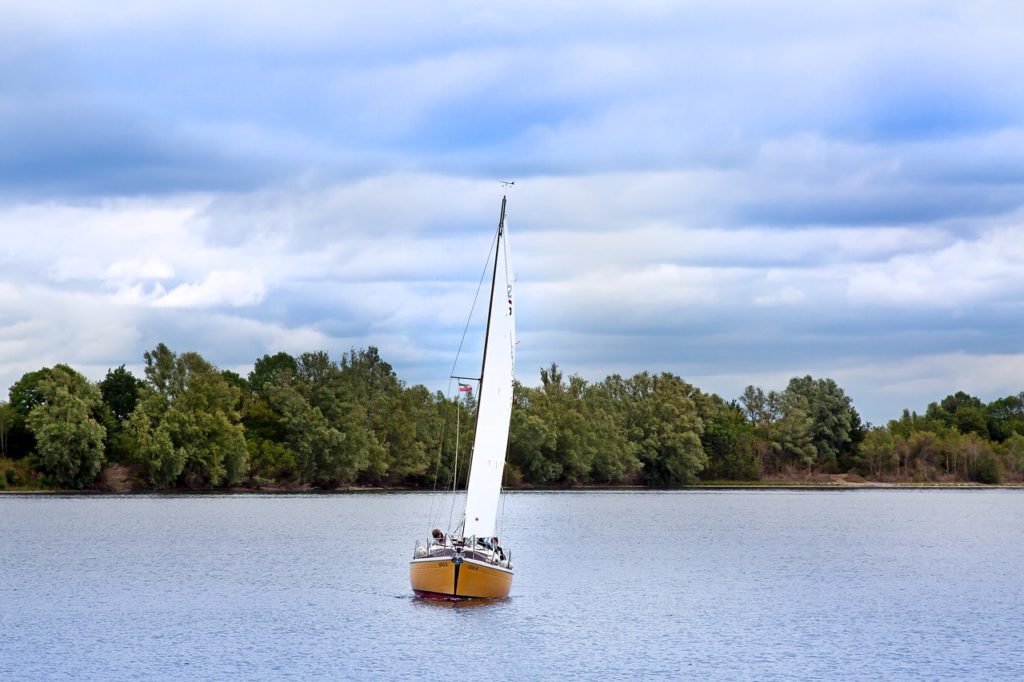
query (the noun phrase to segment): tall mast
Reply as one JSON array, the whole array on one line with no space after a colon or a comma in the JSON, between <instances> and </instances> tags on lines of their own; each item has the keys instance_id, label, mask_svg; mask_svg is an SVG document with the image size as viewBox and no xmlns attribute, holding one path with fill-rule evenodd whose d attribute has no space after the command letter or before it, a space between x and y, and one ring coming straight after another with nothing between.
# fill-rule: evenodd
<instances>
[{"instance_id":1,"label":"tall mast","mask_svg":"<svg viewBox=\"0 0 1024 682\"><path fill-rule=\"evenodd\" d=\"M498 256L500 252L503 233L507 196L503 194L498 227L498 233L496 241L496 249L494 259L494 268L492 274L491 292L485 333L484 346L485 350L482 361L478 391L478 395L483 396L482 388L484 377L484 370L486 366L486 350L491 328L491 320L493 311L494 293L498 264ZM479 414L479 401L478 403L478 416Z\"/></svg>"}]
</instances>

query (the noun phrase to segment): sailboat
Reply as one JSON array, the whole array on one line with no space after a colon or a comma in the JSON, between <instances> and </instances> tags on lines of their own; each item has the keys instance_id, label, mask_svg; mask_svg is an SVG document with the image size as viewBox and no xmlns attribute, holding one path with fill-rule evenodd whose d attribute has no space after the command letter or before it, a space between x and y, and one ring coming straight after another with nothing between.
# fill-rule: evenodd
<instances>
[{"instance_id":1,"label":"sailboat","mask_svg":"<svg viewBox=\"0 0 1024 682\"><path fill-rule=\"evenodd\" d=\"M447 533L435 528L426 542L417 541L409 568L411 587L418 597L453 600L505 598L509 595L513 579L512 554L500 545L496 529L512 407L515 346L515 313L513 303L513 275L509 259L506 223L506 196L503 196L497 232L483 356L478 384L476 424L464 512L461 521L453 532Z\"/></svg>"}]
</instances>

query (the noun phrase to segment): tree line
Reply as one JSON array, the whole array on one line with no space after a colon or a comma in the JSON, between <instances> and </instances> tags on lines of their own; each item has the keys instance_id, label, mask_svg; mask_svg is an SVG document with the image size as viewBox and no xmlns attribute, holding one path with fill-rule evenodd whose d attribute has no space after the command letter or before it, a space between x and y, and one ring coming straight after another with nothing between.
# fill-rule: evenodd
<instances>
[{"instance_id":1,"label":"tree line","mask_svg":"<svg viewBox=\"0 0 1024 682\"><path fill-rule=\"evenodd\" d=\"M95 384L63 363L24 374L10 389L8 402L0 404L0 487L76 489L107 486L116 473L134 489L288 488L362 486L448 487L466 482L475 406L472 394L460 399L405 384L374 347L350 351L334 361L323 350L294 356L283 352L259 358L247 377L219 369L194 352L175 353L162 343L144 354L144 378L136 377L122 365ZM706 393L671 373L613 376L591 383L554 365L541 369L539 387L516 385L506 476L507 486L636 485L670 487L708 481L787 480L847 472L877 481L999 483L1024 481L1024 392L986 403L961 391L929 405L923 416L907 411L884 426L865 425L843 389L829 378L795 377L782 392L748 386L735 401Z\"/></svg>"}]
</instances>

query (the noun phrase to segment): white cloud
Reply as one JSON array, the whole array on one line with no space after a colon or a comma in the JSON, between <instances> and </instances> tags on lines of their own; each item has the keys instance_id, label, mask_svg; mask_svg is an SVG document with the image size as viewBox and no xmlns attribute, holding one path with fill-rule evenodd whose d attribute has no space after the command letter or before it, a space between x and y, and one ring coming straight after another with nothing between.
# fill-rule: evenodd
<instances>
[{"instance_id":1,"label":"white cloud","mask_svg":"<svg viewBox=\"0 0 1024 682\"><path fill-rule=\"evenodd\" d=\"M851 274L849 281L850 300L858 304L919 305L950 308L1009 299L1019 301L1024 291L1024 225L1012 227L996 227L983 231L979 237L972 239L962 238L939 250L897 255L885 262L859 267Z\"/></svg>"},{"instance_id":2,"label":"white cloud","mask_svg":"<svg viewBox=\"0 0 1024 682\"><path fill-rule=\"evenodd\" d=\"M211 272L198 284L185 283L174 288L154 301L154 305L158 307L199 308L227 305L239 307L256 305L265 297L266 289L261 277L254 273L232 270Z\"/></svg>"},{"instance_id":3,"label":"white cloud","mask_svg":"<svg viewBox=\"0 0 1024 682\"><path fill-rule=\"evenodd\" d=\"M881 424L890 419L898 417L904 408L923 413L928 404L960 390L980 397L985 403L1001 397L1019 394L1024 388L1024 354L978 354L957 352L953 353L927 354L881 363L863 362L834 371L834 378L853 396L860 411L874 424Z\"/></svg>"},{"instance_id":4,"label":"white cloud","mask_svg":"<svg viewBox=\"0 0 1024 682\"><path fill-rule=\"evenodd\" d=\"M162 277L176 260L196 251L201 243L201 227L194 220L208 199L195 196L177 196L161 199L105 199L86 202L28 202L0 207L0 221L4 226L4 250L0 262L6 261L7 267L45 274L54 281L77 279L101 281L127 275L137 276L141 267L155 268Z\"/></svg>"},{"instance_id":5,"label":"white cloud","mask_svg":"<svg viewBox=\"0 0 1024 682\"><path fill-rule=\"evenodd\" d=\"M56 290L37 285L21 285L0 281L0 358L0 379L7 387L26 372L59 363L66 363L76 367L109 360L112 367L135 358L137 344L142 337L137 318L132 310L111 304L107 297L80 292Z\"/></svg>"},{"instance_id":6,"label":"white cloud","mask_svg":"<svg viewBox=\"0 0 1024 682\"><path fill-rule=\"evenodd\" d=\"M762 306L793 305L800 303L806 299L806 294L801 290L792 286L786 286L780 289L755 296L753 300L755 305Z\"/></svg>"},{"instance_id":7,"label":"white cloud","mask_svg":"<svg viewBox=\"0 0 1024 682\"><path fill-rule=\"evenodd\" d=\"M131 259L114 262L105 269L104 274L108 280L118 282L125 281L132 282L142 280L160 280L172 278L174 274L174 267L158 258L150 259Z\"/></svg>"}]
</instances>

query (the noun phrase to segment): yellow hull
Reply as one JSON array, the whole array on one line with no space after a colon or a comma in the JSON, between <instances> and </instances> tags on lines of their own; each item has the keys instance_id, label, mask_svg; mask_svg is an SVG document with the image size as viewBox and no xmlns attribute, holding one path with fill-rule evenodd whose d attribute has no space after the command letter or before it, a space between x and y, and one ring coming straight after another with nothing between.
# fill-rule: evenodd
<instances>
[{"instance_id":1,"label":"yellow hull","mask_svg":"<svg viewBox=\"0 0 1024 682\"><path fill-rule=\"evenodd\" d=\"M448 557L443 558L419 559L410 562L410 580L413 590L418 596L448 599L494 599L507 597L510 591L513 577L512 571L465 558L459 565Z\"/></svg>"}]
</instances>

